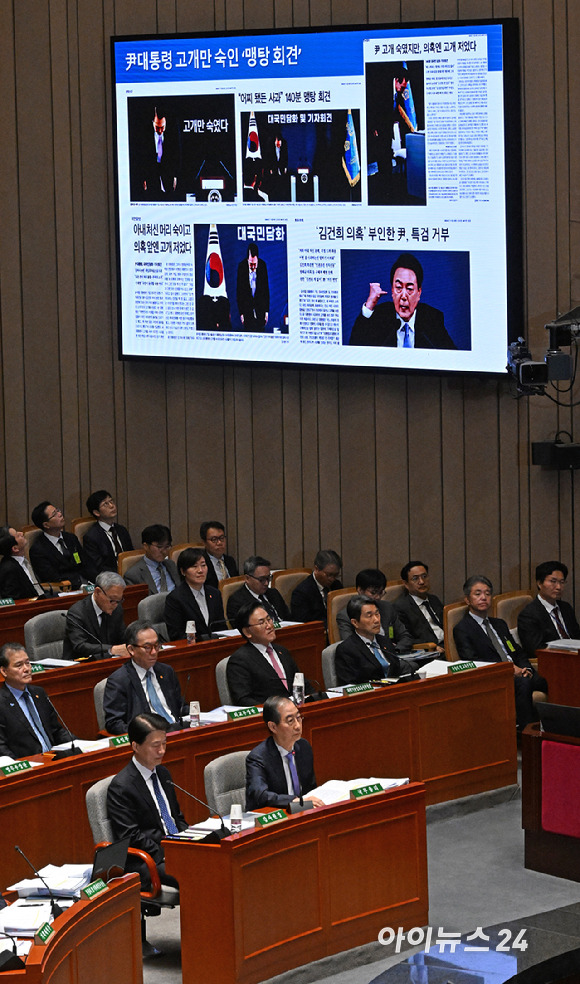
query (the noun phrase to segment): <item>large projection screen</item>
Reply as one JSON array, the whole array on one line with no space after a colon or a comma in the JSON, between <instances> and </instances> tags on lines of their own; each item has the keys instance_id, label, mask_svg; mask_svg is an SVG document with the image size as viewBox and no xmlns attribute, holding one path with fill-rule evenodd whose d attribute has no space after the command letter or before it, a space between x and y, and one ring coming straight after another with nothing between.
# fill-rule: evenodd
<instances>
[{"instance_id":1,"label":"large projection screen","mask_svg":"<svg viewBox=\"0 0 580 984\"><path fill-rule=\"evenodd\" d=\"M508 336L518 334L521 311L521 254L519 230L520 171L517 24L513 21L257 34L113 38L119 303L119 352L121 357L211 360L304 366L497 373L505 371Z\"/></svg>"}]
</instances>

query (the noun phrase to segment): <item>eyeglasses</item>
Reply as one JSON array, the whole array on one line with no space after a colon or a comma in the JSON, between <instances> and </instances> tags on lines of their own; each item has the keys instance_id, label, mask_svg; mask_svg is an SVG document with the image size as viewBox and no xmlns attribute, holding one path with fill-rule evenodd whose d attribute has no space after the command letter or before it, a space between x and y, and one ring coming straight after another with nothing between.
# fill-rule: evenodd
<instances>
[{"instance_id":1,"label":"eyeglasses","mask_svg":"<svg viewBox=\"0 0 580 984\"><path fill-rule=\"evenodd\" d=\"M266 585L268 585L271 581L271 576L272 575L268 576L259 577L254 574L248 575L260 583Z\"/></svg>"},{"instance_id":2,"label":"eyeglasses","mask_svg":"<svg viewBox=\"0 0 580 984\"><path fill-rule=\"evenodd\" d=\"M560 579L551 577L544 580L549 584L553 585L564 586L566 583L566 579Z\"/></svg>"},{"instance_id":3,"label":"eyeglasses","mask_svg":"<svg viewBox=\"0 0 580 984\"><path fill-rule=\"evenodd\" d=\"M56 508L55 508L53 512L49 515L47 516L45 521L49 522L50 521L57 516L61 516L63 515L61 510Z\"/></svg>"},{"instance_id":4,"label":"eyeglasses","mask_svg":"<svg viewBox=\"0 0 580 984\"><path fill-rule=\"evenodd\" d=\"M154 652L158 652L162 650L162 643L158 642L153 644L146 644L142 645L135 643L134 648L140 649L149 654Z\"/></svg>"},{"instance_id":5,"label":"eyeglasses","mask_svg":"<svg viewBox=\"0 0 580 984\"><path fill-rule=\"evenodd\" d=\"M226 540L226 534L224 533L218 536L208 537L207 539L209 543L216 544Z\"/></svg>"},{"instance_id":6,"label":"eyeglasses","mask_svg":"<svg viewBox=\"0 0 580 984\"><path fill-rule=\"evenodd\" d=\"M273 626L274 621L271 616L266 616L266 617L256 622L248 624L248 627L262 627L268 624L272 624Z\"/></svg>"},{"instance_id":7,"label":"eyeglasses","mask_svg":"<svg viewBox=\"0 0 580 984\"><path fill-rule=\"evenodd\" d=\"M110 604L116 606L121 603L122 599L116 599L112 598L108 595L106 591L97 585L98 590L106 597Z\"/></svg>"},{"instance_id":8,"label":"eyeglasses","mask_svg":"<svg viewBox=\"0 0 580 984\"><path fill-rule=\"evenodd\" d=\"M420 581L424 581L428 579L428 573L423 574L415 575L414 575L410 577L410 580L415 583Z\"/></svg>"}]
</instances>

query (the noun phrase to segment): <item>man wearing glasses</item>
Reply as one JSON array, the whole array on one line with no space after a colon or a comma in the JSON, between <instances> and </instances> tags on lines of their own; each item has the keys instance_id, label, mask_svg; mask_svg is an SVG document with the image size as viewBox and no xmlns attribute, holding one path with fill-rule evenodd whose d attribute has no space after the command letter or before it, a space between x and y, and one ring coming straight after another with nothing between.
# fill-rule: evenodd
<instances>
[{"instance_id":1,"label":"man wearing glasses","mask_svg":"<svg viewBox=\"0 0 580 984\"><path fill-rule=\"evenodd\" d=\"M42 535L37 536L30 548L30 560L39 582L57 582L69 580L73 589L79 589L82 583L93 580L96 573L85 554L77 537L73 534L65 531L65 519L61 510L47 501L43 501L33 509L31 514L32 522L42 531Z\"/></svg>"},{"instance_id":2,"label":"man wearing glasses","mask_svg":"<svg viewBox=\"0 0 580 984\"><path fill-rule=\"evenodd\" d=\"M414 640L399 617L393 604L384 599L386 584L386 578L383 572L378 569L364 569L357 574L355 583L358 595L366 598L374 602L380 614L380 628L378 634L389 641L399 653L411 652ZM337 616L337 624L341 639L346 641L355 631L352 621L344 608Z\"/></svg>"},{"instance_id":3,"label":"man wearing glasses","mask_svg":"<svg viewBox=\"0 0 580 984\"><path fill-rule=\"evenodd\" d=\"M227 604L227 617L232 626L241 608L255 601L259 601L275 622L290 621L291 617L287 605L279 592L275 589L270 587L271 575L271 565L269 560L259 556L251 556L244 563L245 584L236 592L231 595Z\"/></svg>"},{"instance_id":4,"label":"man wearing glasses","mask_svg":"<svg viewBox=\"0 0 580 984\"><path fill-rule=\"evenodd\" d=\"M71 607L67 613L65 632L63 643L63 659L74 660L99 659L114 656L126 656L127 652L124 643L125 628L122 605L125 582L119 574L112 572L103 572L97 576L94 592Z\"/></svg>"},{"instance_id":5,"label":"man wearing glasses","mask_svg":"<svg viewBox=\"0 0 580 984\"><path fill-rule=\"evenodd\" d=\"M422 562L412 560L403 566L400 575L405 587L405 594L396 600L395 608L399 618L412 638L413 644L434 644L442 650L444 637L443 628L443 603L438 597L430 593L430 579L427 565Z\"/></svg>"},{"instance_id":6,"label":"man wearing glasses","mask_svg":"<svg viewBox=\"0 0 580 984\"><path fill-rule=\"evenodd\" d=\"M154 524L144 528L141 535L144 552L143 557L130 567L125 573L125 582L130 585L143 583L147 585L150 595L172 591L181 583L176 564L168 558L168 552L172 544L172 536L169 527L161 524Z\"/></svg>"},{"instance_id":7,"label":"man wearing glasses","mask_svg":"<svg viewBox=\"0 0 580 984\"><path fill-rule=\"evenodd\" d=\"M207 585L217 588L220 581L226 578L238 576L238 569L234 558L226 554L227 543L224 525L218 521L206 521L200 525L200 537L204 545L204 554L208 569L206 581Z\"/></svg>"},{"instance_id":8,"label":"man wearing glasses","mask_svg":"<svg viewBox=\"0 0 580 984\"><path fill-rule=\"evenodd\" d=\"M179 727L182 715L186 710L176 674L169 664L158 664L158 657L161 647L157 632L150 622L138 619L129 625L125 634L125 644L131 659L108 677L105 688L103 705L106 730L115 735L126 733L129 723L137 714L150 713L158 714L168 722L168 726Z\"/></svg>"},{"instance_id":9,"label":"man wearing glasses","mask_svg":"<svg viewBox=\"0 0 580 984\"><path fill-rule=\"evenodd\" d=\"M288 698L292 693L294 676L299 669L288 650L275 644L276 634L272 618L258 600L240 609L235 625L247 641L229 657L226 674L233 704L237 706L251 706L263 704L269 696L280 696ZM305 692L310 693L314 690L309 681L305 680Z\"/></svg>"},{"instance_id":10,"label":"man wearing glasses","mask_svg":"<svg viewBox=\"0 0 580 984\"><path fill-rule=\"evenodd\" d=\"M324 806L323 800L306 794L318 785L314 773L312 749L309 742L302 738L302 716L292 701L282 696L271 696L264 702L263 717L270 736L250 752L246 761L246 809L251 810L263 807L286 807L289 803L299 801L302 797L307 798L316 807Z\"/></svg>"},{"instance_id":11,"label":"man wearing glasses","mask_svg":"<svg viewBox=\"0 0 580 984\"><path fill-rule=\"evenodd\" d=\"M537 597L520 612L517 623L521 646L530 658L534 657L537 649L543 648L547 643L561 639L580 639L580 628L573 609L571 605L561 600L568 573L568 566L558 561L550 561L537 565L535 573L538 591Z\"/></svg>"}]
</instances>

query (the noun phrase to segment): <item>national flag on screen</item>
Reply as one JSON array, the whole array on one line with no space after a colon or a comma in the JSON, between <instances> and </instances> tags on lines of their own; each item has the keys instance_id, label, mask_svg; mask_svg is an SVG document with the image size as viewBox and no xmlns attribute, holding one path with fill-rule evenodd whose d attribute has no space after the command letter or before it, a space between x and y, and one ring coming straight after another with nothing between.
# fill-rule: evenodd
<instances>
[{"instance_id":1,"label":"national flag on screen","mask_svg":"<svg viewBox=\"0 0 580 984\"><path fill-rule=\"evenodd\" d=\"M417 119L411 87L411 82L407 78L407 83L405 89L400 93L404 102L404 109L399 105L397 108L397 96L394 79L393 82L393 98L395 111L398 107L398 110L403 120L411 130L412 132L416 132L418 128ZM408 68L406 62L403 62L403 68Z\"/></svg>"},{"instance_id":2,"label":"national flag on screen","mask_svg":"<svg viewBox=\"0 0 580 984\"><path fill-rule=\"evenodd\" d=\"M225 277L218 233L216 224L211 224L209 232L205 268L204 294L212 297L227 296Z\"/></svg>"},{"instance_id":3,"label":"national flag on screen","mask_svg":"<svg viewBox=\"0 0 580 984\"><path fill-rule=\"evenodd\" d=\"M246 158L250 158L254 159L262 157L256 118L254 113L251 113L249 118L247 144L246 149Z\"/></svg>"},{"instance_id":4,"label":"national flag on screen","mask_svg":"<svg viewBox=\"0 0 580 984\"><path fill-rule=\"evenodd\" d=\"M351 110L347 110L346 129L346 134L342 164L351 188L356 185L360 178L360 163L357 144L356 134Z\"/></svg>"}]
</instances>

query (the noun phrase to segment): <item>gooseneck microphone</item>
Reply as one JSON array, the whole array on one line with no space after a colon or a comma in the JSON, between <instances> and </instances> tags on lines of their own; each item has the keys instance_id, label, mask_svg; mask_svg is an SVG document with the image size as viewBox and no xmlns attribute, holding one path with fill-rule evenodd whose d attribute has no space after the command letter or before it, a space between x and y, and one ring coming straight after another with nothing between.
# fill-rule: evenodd
<instances>
[{"instance_id":1,"label":"gooseneck microphone","mask_svg":"<svg viewBox=\"0 0 580 984\"><path fill-rule=\"evenodd\" d=\"M48 884L42 875L37 870L18 845L15 845L15 851L19 853L22 856L36 876L44 885L48 893L51 906L51 912L53 919L62 914L64 910L57 904L54 896Z\"/></svg>"},{"instance_id":2,"label":"gooseneck microphone","mask_svg":"<svg viewBox=\"0 0 580 984\"><path fill-rule=\"evenodd\" d=\"M82 754L82 750L74 745L75 737L70 729L65 722L60 713L46 692L45 695L50 705L53 709L59 720L69 735L71 743L70 749L61 749L54 752L55 758L61 758L77 754Z\"/></svg>"},{"instance_id":3,"label":"gooseneck microphone","mask_svg":"<svg viewBox=\"0 0 580 984\"><path fill-rule=\"evenodd\" d=\"M61 612L63 618L68 619L78 627L82 629L87 636L98 643L100 648L100 657L102 659L111 657L108 651L105 653L103 640L101 639L95 634L73 613L69 612ZM93 654L88 659L94 660L100 658Z\"/></svg>"},{"instance_id":4,"label":"gooseneck microphone","mask_svg":"<svg viewBox=\"0 0 580 984\"><path fill-rule=\"evenodd\" d=\"M15 936L4 931L0 931L0 936L7 939L11 940L13 949L12 953L9 951L5 950L0 953L0 972L25 968L25 964L21 957L17 954L17 946L18 938Z\"/></svg>"},{"instance_id":5,"label":"gooseneck microphone","mask_svg":"<svg viewBox=\"0 0 580 984\"><path fill-rule=\"evenodd\" d=\"M220 831L212 831L211 834L215 834L220 839L223 837L229 836L233 833L225 824L223 816L217 811L212 810L208 804L187 790L180 786L172 780L169 780L171 785L185 794L207 809L210 815L214 813L219 817L221 824Z\"/></svg>"}]
</instances>

